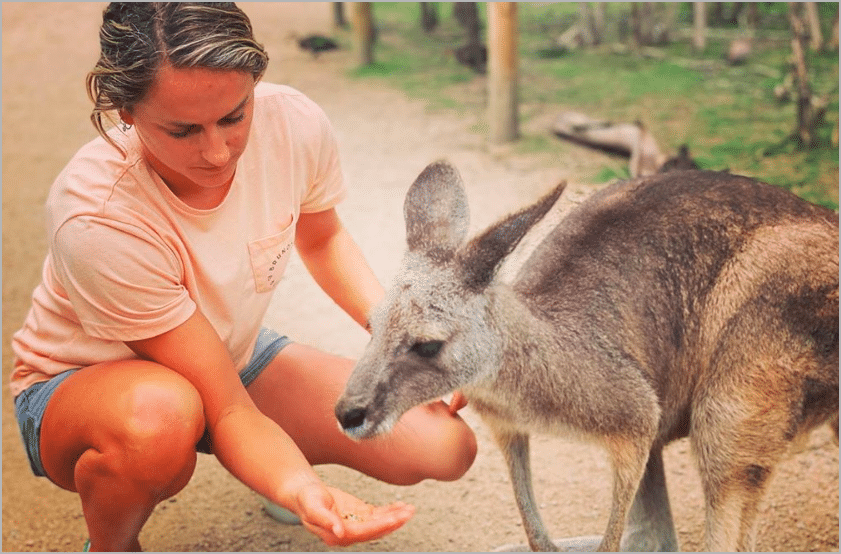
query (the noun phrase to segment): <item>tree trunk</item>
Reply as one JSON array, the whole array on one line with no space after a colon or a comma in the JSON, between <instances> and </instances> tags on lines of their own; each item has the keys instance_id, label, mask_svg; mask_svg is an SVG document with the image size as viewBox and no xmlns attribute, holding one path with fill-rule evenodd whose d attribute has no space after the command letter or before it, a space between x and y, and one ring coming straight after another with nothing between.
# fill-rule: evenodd
<instances>
[{"instance_id":1,"label":"tree trunk","mask_svg":"<svg viewBox=\"0 0 841 554\"><path fill-rule=\"evenodd\" d=\"M709 18L709 22L711 26L720 26L724 24L725 17L724 16L724 9L725 7L723 2L712 2L711 16Z\"/></svg>"},{"instance_id":2,"label":"tree trunk","mask_svg":"<svg viewBox=\"0 0 841 554\"><path fill-rule=\"evenodd\" d=\"M332 2L334 21L334 26L337 28L343 29L347 27L347 21L345 17L344 6L344 2Z\"/></svg>"},{"instance_id":3,"label":"tree trunk","mask_svg":"<svg viewBox=\"0 0 841 554\"><path fill-rule=\"evenodd\" d=\"M701 53L705 50L706 44L706 33L707 19L706 2L693 2L693 22L694 26L693 39L693 47L696 53Z\"/></svg>"},{"instance_id":4,"label":"tree trunk","mask_svg":"<svg viewBox=\"0 0 841 554\"><path fill-rule=\"evenodd\" d=\"M756 30L759 24L759 17L758 2L751 2L748 4L747 23L748 28L752 30Z\"/></svg>"},{"instance_id":5,"label":"tree trunk","mask_svg":"<svg viewBox=\"0 0 841 554\"><path fill-rule=\"evenodd\" d=\"M428 2L420 2L421 22L421 26L425 33L430 33L438 26L438 20L436 4Z\"/></svg>"},{"instance_id":6,"label":"tree trunk","mask_svg":"<svg viewBox=\"0 0 841 554\"><path fill-rule=\"evenodd\" d=\"M600 44L603 42L605 33L605 2L595 2L592 4L593 16L593 31L595 44Z\"/></svg>"},{"instance_id":7,"label":"tree trunk","mask_svg":"<svg viewBox=\"0 0 841 554\"><path fill-rule=\"evenodd\" d=\"M632 4L632 23L634 38L637 46L651 46L657 44L666 40L666 33L661 32L669 26L667 20L669 16L669 3L657 2L636 2ZM676 3L673 7L677 8Z\"/></svg>"},{"instance_id":8,"label":"tree trunk","mask_svg":"<svg viewBox=\"0 0 841 554\"><path fill-rule=\"evenodd\" d=\"M663 31L663 35L661 38L664 44L672 43L677 34L677 21L678 17L679 3L675 2L666 2L662 4L663 12L663 19L662 23Z\"/></svg>"},{"instance_id":9,"label":"tree trunk","mask_svg":"<svg viewBox=\"0 0 841 554\"><path fill-rule=\"evenodd\" d=\"M796 2L788 2L788 13L793 35L791 42L792 46L794 67L794 79L798 94L797 109L797 127L795 133L802 147L811 147L814 142L814 118L812 112L812 97L805 60L805 50L807 39L801 11L802 3Z\"/></svg>"},{"instance_id":10,"label":"tree trunk","mask_svg":"<svg viewBox=\"0 0 841 554\"><path fill-rule=\"evenodd\" d=\"M645 44L645 30L647 17L646 16L646 6L649 2L631 2L631 41L635 49Z\"/></svg>"},{"instance_id":11,"label":"tree trunk","mask_svg":"<svg viewBox=\"0 0 841 554\"><path fill-rule=\"evenodd\" d=\"M488 2L488 32L489 54L488 98L489 140L492 144L499 144L515 140L518 136L517 91L518 70L517 47L517 9L516 2Z\"/></svg>"},{"instance_id":12,"label":"tree trunk","mask_svg":"<svg viewBox=\"0 0 841 554\"><path fill-rule=\"evenodd\" d=\"M454 15L459 24L467 31L467 45L477 45L481 43L480 36L480 24L478 14L477 2L456 2L454 5Z\"/></svg>"},{"instance_id":13,"label":"tree trunk","mask_svg":"<svg viewBox=\"0 0 841 554\"><path fill-rule=\"evenodd\" d=\"M585 46L595 46L600 44L602 40L602 33L604 22L604 18L603 3L597 2L593 3L587 2L579 2L579 22L578 26L580 39L581 44Z\"/></svg>"},{"instance_id":14,"label":"tree trunk","mask_svg":"<svg viewBox=\"0 0 841 554\"><path fill-rule=\"evenodd\" d=\"M822 50L824 41L819 18L817 2L805 2L804 5L806 11L809 33L811 50L817 52Z\"/></svg>"},{"instance_id":15,"label":"tree trunk","mask_svg":"<svg viewBox=\"0 0 841 554\"><path fill-rule=\"evenodd\" d=\"M729 18L728 23L733 26L738 26L740 17L744 10L745 6L745 2L734 2L731 13Z\"/></svg>"},{"instance_id":16,"label":"tree trunk","mask_svg":"<svg viewBox=\"0 0 841 554\"><path fill-rule=\"evenodd\" d=\"M353 36L355 48L357 55L357 63L361 66L365 66L373 64L374 59L373 52L373 28L372 7L370 2L354 2L352 5L352 18Z\"/></svg>"}]
</instances>

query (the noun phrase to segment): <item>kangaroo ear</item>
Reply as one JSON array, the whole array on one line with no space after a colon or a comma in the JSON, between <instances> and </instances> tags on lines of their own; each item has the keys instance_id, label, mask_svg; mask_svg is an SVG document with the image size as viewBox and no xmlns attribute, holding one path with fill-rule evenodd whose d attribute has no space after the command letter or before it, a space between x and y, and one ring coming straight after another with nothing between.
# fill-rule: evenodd
<instances>
[{"instance_id":1,"label":"kangaroo ear","mask_svg":"<svg viewBox=\"0 0 841 554\"><path fill-rule=\"evenodd\" d=\"M519 242L533 226L544 217L556 202L566 186L566 182L562 182L552 191L532 205L501 220L470 241L458 255L467 288L479 292L492 281L502 260L513 251Z\"/></svg>"},{"instance_id":2,"label":"kangaroo ear","mask_svg":"<svg viewBox=\"0 0 841 554\"><path fill-rule=\"evenodd\" d=\"M451 259L464 240L469 226L469 214L467 200L462 180L457 170L446 161L439 161L431 164L425 168L408 190L404 205L404 212L409 250L422 253L437 261L445 261Z\"/></svg>"}]
</instances>

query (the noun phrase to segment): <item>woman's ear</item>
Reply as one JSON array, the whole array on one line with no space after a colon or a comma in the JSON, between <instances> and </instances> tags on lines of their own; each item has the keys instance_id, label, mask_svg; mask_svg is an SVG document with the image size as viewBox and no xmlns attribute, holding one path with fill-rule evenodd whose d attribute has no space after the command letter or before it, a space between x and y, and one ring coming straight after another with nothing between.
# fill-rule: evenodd
<instances>
[{"instance_id":1,"label":"woman's ear","mask_svg":"<svg viewBox=\"0 0 841 554\"><path fill-rule=\"evenodd\" d=\"M118 113L120 117L121 121L128 125L133 125L134 121L133 117L129 111L129 110L124 108L119 110Z\"/></svg>"}]
</instances>

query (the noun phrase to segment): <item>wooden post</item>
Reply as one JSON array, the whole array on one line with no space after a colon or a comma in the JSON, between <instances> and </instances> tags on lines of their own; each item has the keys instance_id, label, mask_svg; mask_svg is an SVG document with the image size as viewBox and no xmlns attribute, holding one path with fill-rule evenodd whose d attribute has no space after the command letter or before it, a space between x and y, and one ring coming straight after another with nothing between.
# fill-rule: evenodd
<instances>
[{"instance_id":1,"label":"wooden post","mask_svg":"<svg viewBox=\"0 0 841 554\"><path fill-rule=\"evenodd\" d=\"M702 53L706 46L706 29L707 23L706 2L693 2L693 22L694 26L693 39L693 47L696 53Z\"/></svg>"},{"instance_id":2,"label":"wooden post","mask_svg":"<svg viewBox=\"0 0 841 554\"><path fill-rule=\"evenodd\" d=\"M519 136L518 127L517 84L518 78L517 25L516 2L488 2L488 103L489 141L495 145L515 140Z\"/></svg>"},{"instance_id":3,"label":"wooden post","mask_svg":"<svg viewBox=\"0 0 841 554\"><path fill-rule=\"evenodd\" d=\"M370 2L352 2L352 23L354 44L359 66L365 66L373 64L373 32L372 9Z\"/></svg>"}]
</instances>

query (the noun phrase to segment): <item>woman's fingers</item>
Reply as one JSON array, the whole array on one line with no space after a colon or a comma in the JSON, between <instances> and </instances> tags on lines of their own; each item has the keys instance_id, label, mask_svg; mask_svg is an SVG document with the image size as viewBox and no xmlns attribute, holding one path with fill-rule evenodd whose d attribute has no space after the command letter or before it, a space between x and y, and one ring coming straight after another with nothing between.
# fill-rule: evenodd
<instances>
[{"instance_id":1,"label":"woman's fingers","mask_svg":"<svg viewBox=\"0 0 841 554\"><path fill-rule=\"evenodd\" d=\"M408 521L414 513L414 507L401 502L383 506L373 506L341 490L329 487L312 487L301 496L302 504L301 519L306 528L318 536L327 544L344 546L376 539L395 531Z\"/></svg>"}]
</instances>

